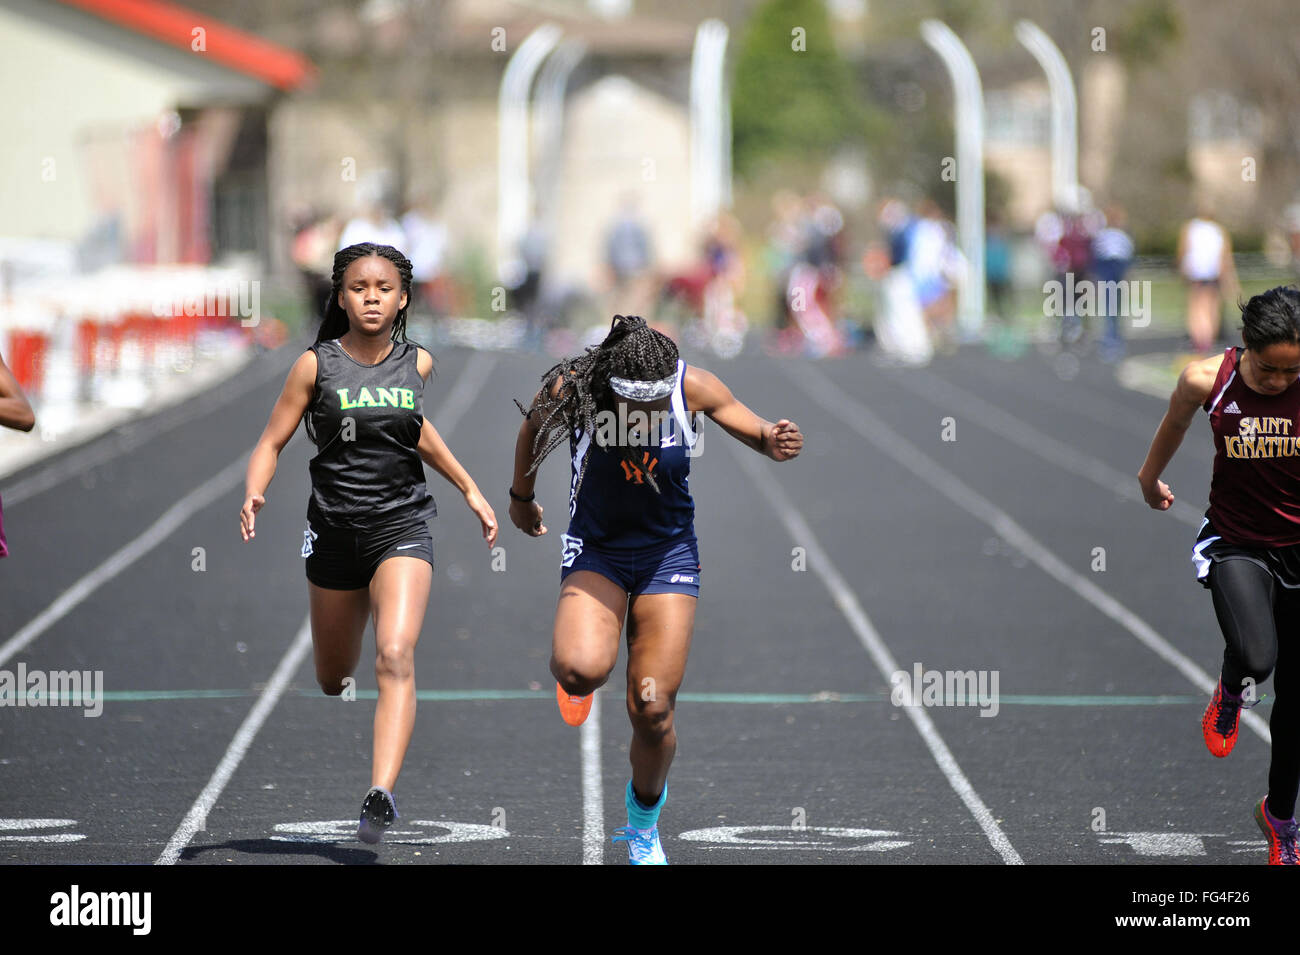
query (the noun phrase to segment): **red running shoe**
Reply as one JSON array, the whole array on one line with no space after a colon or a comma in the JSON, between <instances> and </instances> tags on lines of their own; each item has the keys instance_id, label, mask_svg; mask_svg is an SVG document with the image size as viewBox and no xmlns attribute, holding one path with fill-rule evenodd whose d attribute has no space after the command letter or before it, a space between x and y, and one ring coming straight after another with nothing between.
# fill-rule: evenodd
<instances>
[{"instance_id":1,"label":"red running shoe","mask_svg":"<svg viewBox=\"0 0 1300 955\"><path fill-rule=\"evenodd\" d=\"M1220 680L1202 718L1202 726L1205 743L1212 755L1219 758L1226 757L1232 750L1237 739L1240 712L1244 702L1241 697L1234 699L1223 692L1223 686Z\"/></svg>"}]
</instances>

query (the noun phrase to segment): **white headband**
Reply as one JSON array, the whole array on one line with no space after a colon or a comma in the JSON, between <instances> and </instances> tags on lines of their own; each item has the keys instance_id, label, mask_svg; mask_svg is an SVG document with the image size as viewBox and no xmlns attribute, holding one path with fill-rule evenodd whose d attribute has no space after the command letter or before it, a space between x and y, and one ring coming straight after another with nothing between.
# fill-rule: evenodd
<instances>
[{"instance_id":1,"label":"white headband","mask_svg":"<svg viewBox=\"0 0 1300 955\"><path fill-rule=\"evenodd\" d=\"M615 393L624 398L636 401L652 401L660 399L672 393L676 385L678 374L676 370L670 376L656 381L640 381L611 376L609 380L611 387Z\"/></svg>"}]
</instances>

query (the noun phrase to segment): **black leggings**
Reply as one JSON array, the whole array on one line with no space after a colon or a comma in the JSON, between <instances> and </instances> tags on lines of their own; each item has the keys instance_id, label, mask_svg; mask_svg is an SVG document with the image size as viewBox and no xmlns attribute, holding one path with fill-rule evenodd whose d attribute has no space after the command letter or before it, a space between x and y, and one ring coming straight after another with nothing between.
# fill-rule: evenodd
<instances>
[{"instance_id":1,"label":"black leggings","mask_svg":"<svg viewBox=\"0 0 1300 955\"><path fill-rule=\"evenodd\" d=\"M1272 672L1275 688L1269 725L1272 739L1268 797L1269 810L1276 818L1287 819L1293 817L1300 780L1300 710L1289 696L1295 689L1297 658L1296 640L1300 638L1300 591L1282 587L1270 572L1251 559L1238 558L1213 561L1208 577L1215 611L1226 642L1221 676L1224 687L1233 692L1240 692L1246 678L1252 679L1257 688Z\"/></svg>"}]
</instances>

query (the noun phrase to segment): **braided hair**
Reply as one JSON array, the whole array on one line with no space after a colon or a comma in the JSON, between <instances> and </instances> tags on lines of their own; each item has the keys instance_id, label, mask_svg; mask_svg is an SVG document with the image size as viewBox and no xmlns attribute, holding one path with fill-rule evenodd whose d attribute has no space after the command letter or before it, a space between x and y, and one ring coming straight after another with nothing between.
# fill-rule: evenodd
<instances>
[{"instance_id":1,"label":"braided hair","mask_svg":"<svg viewBox=\"0 0 1300 955\"><path fill-rule=\"evenodd\" d=\"M339 305L338 300L347 268L356 260L372 256L377 256L388 260L395 266L399 274L403 293L407 294L407 305L399 309L393 324L391 340L397 342L406 342L406 319L411 297L412 264L401 252L392 246L365 242L349 246L336 252L334 259L331 291L325 306L325 313L315 342L339 338L349 330L349 321L346 311Z\"/></svg>"},{"instance_id":2,"label":"braided hair","mask_svg":"<svg viewBox=\"0 0 1300 955\"><path fill-rule=\"evenodd\" d=\"M642 317L614 315L609 332L599 346L588 347L583 355L561 361L542 376L542 388L531 409L526 412L517 399L516 404L525 416L539 415L538 431L533 444L533 460L527 474L533 474L550 452L578 429L601 442L601 430L596 427L596 416L602 412L614 412L618 398L608 382L611 376L640 380L655 380L668 377L675 372L678 362L678 349L672 339L648 326ZM633 466L640 466L631 447L625 444L622 448L623 459ZM583 458L573 493L577 494L581 487L590 451ZM661 493L652 474L646 472L644 476L656 493ZM557 381L561 382L558 393L552 398L551 391Z\"/></svg>"}]
</instances>

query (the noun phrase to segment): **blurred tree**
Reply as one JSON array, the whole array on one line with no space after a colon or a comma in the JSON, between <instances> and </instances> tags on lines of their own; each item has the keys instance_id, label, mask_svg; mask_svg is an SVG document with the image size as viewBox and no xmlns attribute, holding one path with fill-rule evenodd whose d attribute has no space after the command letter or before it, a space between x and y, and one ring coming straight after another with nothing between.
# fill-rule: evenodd
<instances>
[{"instance_id":1,"label":"blurred tree","mask_svg":"<svg viewBox=\"0 0 1300 955\"><path fill-rule=\"evenodd\" d=\"M733 154L736 173L743 177L754 174L762 164L785 161L828 157L837 147L864 143L867 137L868 110L856 92L851 74L836 49L824 3L820 0L768 0L753 13L738 47L732 91Z\"/></svg>"}]
</instances>

